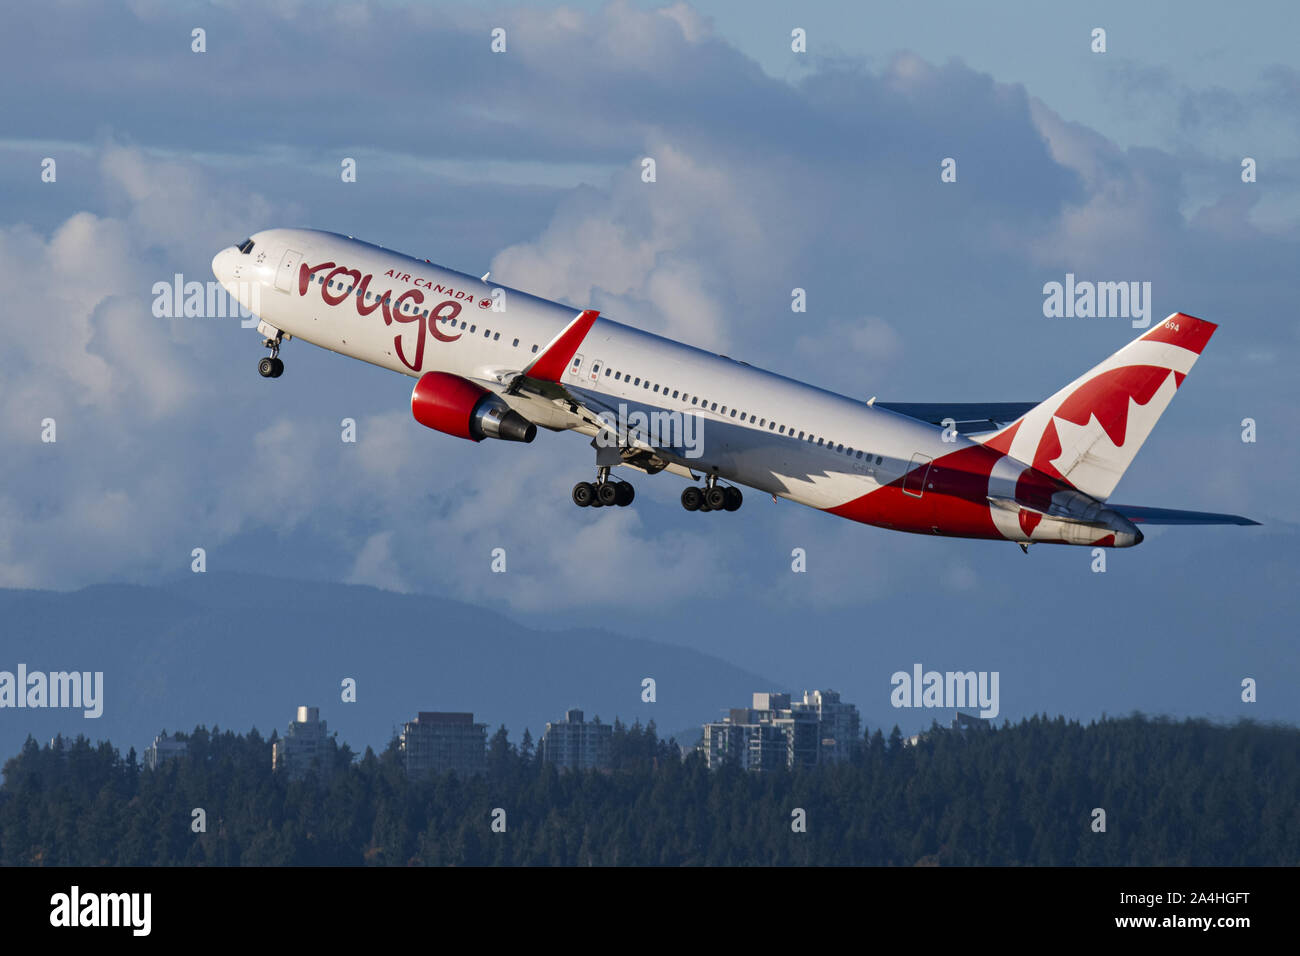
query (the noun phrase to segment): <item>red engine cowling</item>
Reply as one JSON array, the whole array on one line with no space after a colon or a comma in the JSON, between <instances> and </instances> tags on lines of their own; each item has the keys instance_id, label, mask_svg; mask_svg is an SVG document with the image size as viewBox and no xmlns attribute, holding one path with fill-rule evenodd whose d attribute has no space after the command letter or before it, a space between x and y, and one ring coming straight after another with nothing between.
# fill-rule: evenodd
<instances>
[{"instance_id":1,"label":"red engine cowling","mask_svg":"<svg viewBox=\"0 0 1300 956\"><path fill-rule=\"evenodd\" d=\"M419 379L412 392L411 401L413 417L422 425L458 437L478 441L486 437L513 441L532 442L536 434L536 426L511 409L505 401L488 390L461 377L444 372L428 372Z\"/></svg>"}]
</instances>

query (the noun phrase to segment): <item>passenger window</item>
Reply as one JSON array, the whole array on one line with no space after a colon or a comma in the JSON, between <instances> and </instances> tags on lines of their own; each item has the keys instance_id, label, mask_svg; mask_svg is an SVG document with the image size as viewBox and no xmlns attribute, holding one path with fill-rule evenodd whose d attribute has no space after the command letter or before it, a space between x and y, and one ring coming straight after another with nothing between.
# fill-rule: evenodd
<instances>
[{"instance_id":1,"label":"passenger window","mask_svg":"<svg viewBox=\"0 0 1300 956\"><path fill-rule=\"evenodd\" d=\"M716 402L715 402L710 405L710 410L715 411L717 410L718 406Z\"/></svg>"},{"instance_id":2,"label":"passenger window","mask_svg":"<svg viewBox=\"0 0 1300 956\"><path fill-rule=\"evenodd\" d=\"M537 353L539 346L535 344L532 347L531 351L533 354Z\"/></svg>"},{"instance_id":3,"label":"passenger window","mask_svg":"<svg viewBox=\"0 0 1300 956\"><path fill-rule=\"evenodd\" d=\"M659 392L659 385L656 384L653 389L654 392L657 393Z\"/></svg>"},{"instance_id":4,"label":"passenger window","mask_svg":"<svg viewBox=\"0 0 1300 956\"><path fill-rule=\"evenodd\" d=\"M469 329L469 330L471 334L475 333L476 329L476 325L471 325Z\"/></svg>"},{"instance_id":5,"label":"passenger window","mask_svg":"<svg viewBox=\"0 0 1300 956\"><path fill-rule=\"evenodd\" d=\"M622 378L621 373L622 372L616 371L614 375L615 380L620 382Z\"/></svg>"},{"instance_id":6,"label":"passenger window","mask_svg":"<svg viewBox=\"0 0 1300 956\"><path fill-rule=\"evenodd\" d=\"M678 398L678 391L674 390L672 394L672 396L674 399Z\"/></svg>"},{"instance_id":7,"label":"passenger window","mask_svg":"<svg viewBox=\"0 0 1300 956\"><path fill-rule=\"evenodd\" d=\"M640 378L636 377L634 381L634 386L639 386L641 382Z\"/></svg>"},{"instance_id":8,"label":"passenger window","mask_svg":"<svg viewBox=\"0 0 1300 956\"><path fill-rule=\"evenodd\" d=\"M694 397L690 400L692 405L696 405L698 402L698 397Z\"/></svg>"},{"instance_id":9,"label":"passenger window","mask_svg":"<svg viewBox=\"0 0 1300 956\"><path fill-rule=\"evenodd\" d=\"M515 338L513 341L513 346L511 347L518 347L519 343L519 339Z\"/></svg>"}]
</instances>

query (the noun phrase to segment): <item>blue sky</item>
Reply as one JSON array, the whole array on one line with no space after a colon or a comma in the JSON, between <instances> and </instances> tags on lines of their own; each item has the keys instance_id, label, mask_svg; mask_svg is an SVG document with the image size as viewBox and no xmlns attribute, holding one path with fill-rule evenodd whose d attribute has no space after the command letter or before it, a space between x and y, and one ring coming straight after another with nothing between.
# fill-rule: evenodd
<instances>
[{"instance_id":1,"label":"blue sky","mask_svg":"<svg viewBox=\"0 0 1300 956\"><path fill-rule=\"evenodd\" d=\"M779 5L758 3L517 5L168 3L143 1L16 10L0 43L0 287L0 428L10 453L0 460L0 586L65 589L108 580L150 581L188 572L191 548L206 547L211 567L445 594L554 626L581 623L698 647L797 686L839 686L877 722L888 719L888 674L911 665L1003 670L1003 714L1145 710L1300 719L1300 704L1276 692L1247 709L1234 696L1240 674L1295 684L1297 253L1300 249L1300 74L1290 5L1100 4L1073 13L1042 4ZM1036 401L1134 337L1128 321L1044 319L1042 285L1065 277L1152 282L1156 317L1181 309L1222 327L1114 496L1120 502L1248 513L1266 527L1163 531L1093 575L1088 552L899 536L753 496L741 513L706 522L679 509L680 480L641 477L634 509L588 513L568 503L569 486L590 474L590 451L579 438L546 434L530 447L471 446L421 430L408 416L409 381L294 342L278 382L256 377L257 335L226 319L154 319L151 286L176 274L206 282L214 251L273 224L339 230L667 334L866 399ZM487 570L492 547L510 554L509 587ZM791 548L809 551L808 574L789 572ZM358 420L358 444L339 442L341 418ZM790 53L791 28L807 29L809 53ZM791 288L808 290L808 313L790 313ZM939 162L957 158L958 182L940 183ZM44 417L58 421L58 443L39 442ZM656 158L658 182L640 182L642 157ZM492 28L507 29L507 52L489 52ZM1107 29L1107 53L1090 53L1090 32ZM357 159L357 183L340 181L342 158ZM42 158L57 159L57 182L40 182ZM194 26L207 30L207 53L190 52ZM1245 156L1258 161L1258 182L1240 181ZM1258 442L1239 440L1245 417L1257 421Z\"/></svg>"}]
</instances>

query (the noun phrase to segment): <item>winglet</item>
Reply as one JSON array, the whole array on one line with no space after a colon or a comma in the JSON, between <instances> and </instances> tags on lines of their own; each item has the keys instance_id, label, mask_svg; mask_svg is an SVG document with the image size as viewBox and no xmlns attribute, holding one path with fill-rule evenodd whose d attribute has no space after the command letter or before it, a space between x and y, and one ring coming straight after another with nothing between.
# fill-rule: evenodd
<instances>
[{"instance_id":1,"label":"winglet","mask_svg":"<svg viewBox=\"0 0 1300 956\"><path fill-rule=\"evenodd\" d=\"M524 374L534 379L551 382L558 382L599 315L598 310L585 310L577 316L543 349L534 362L524 370Z\"/></svg>"}]
</instances>

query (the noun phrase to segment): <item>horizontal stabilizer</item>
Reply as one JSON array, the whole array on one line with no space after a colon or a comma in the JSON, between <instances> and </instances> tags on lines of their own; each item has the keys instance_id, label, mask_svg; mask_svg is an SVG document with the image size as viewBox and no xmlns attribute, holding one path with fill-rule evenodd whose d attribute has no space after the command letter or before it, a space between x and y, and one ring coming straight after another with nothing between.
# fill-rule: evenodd
<instances>
[{"instance_id":1,"label":"horizontal stabilizer","mask_svg":"<svg viewBox=\"0 0 1300 956\"><path fill-rule=\"evenodd\" d=\"M1257 521L1237 515L1211 513L1149 507L1110 504L1106 506L1136 524L1193 525L1239 525L1243 526L1260 525Z\"/></svg>"},{"instance_id":2,"label":"horizontal stabilizer","mask_svg":"<svg viewBox=\"0 0 1300 956\"><path fill-rule=\"evenodd\" d=\"M963 434L992 430L1017 419L1039 404L1034 402L974 403L901 403L875 401L872 407L881 408L941 427L946 419L954 420L957 432Z\"/></svg>"}]
</instances>

